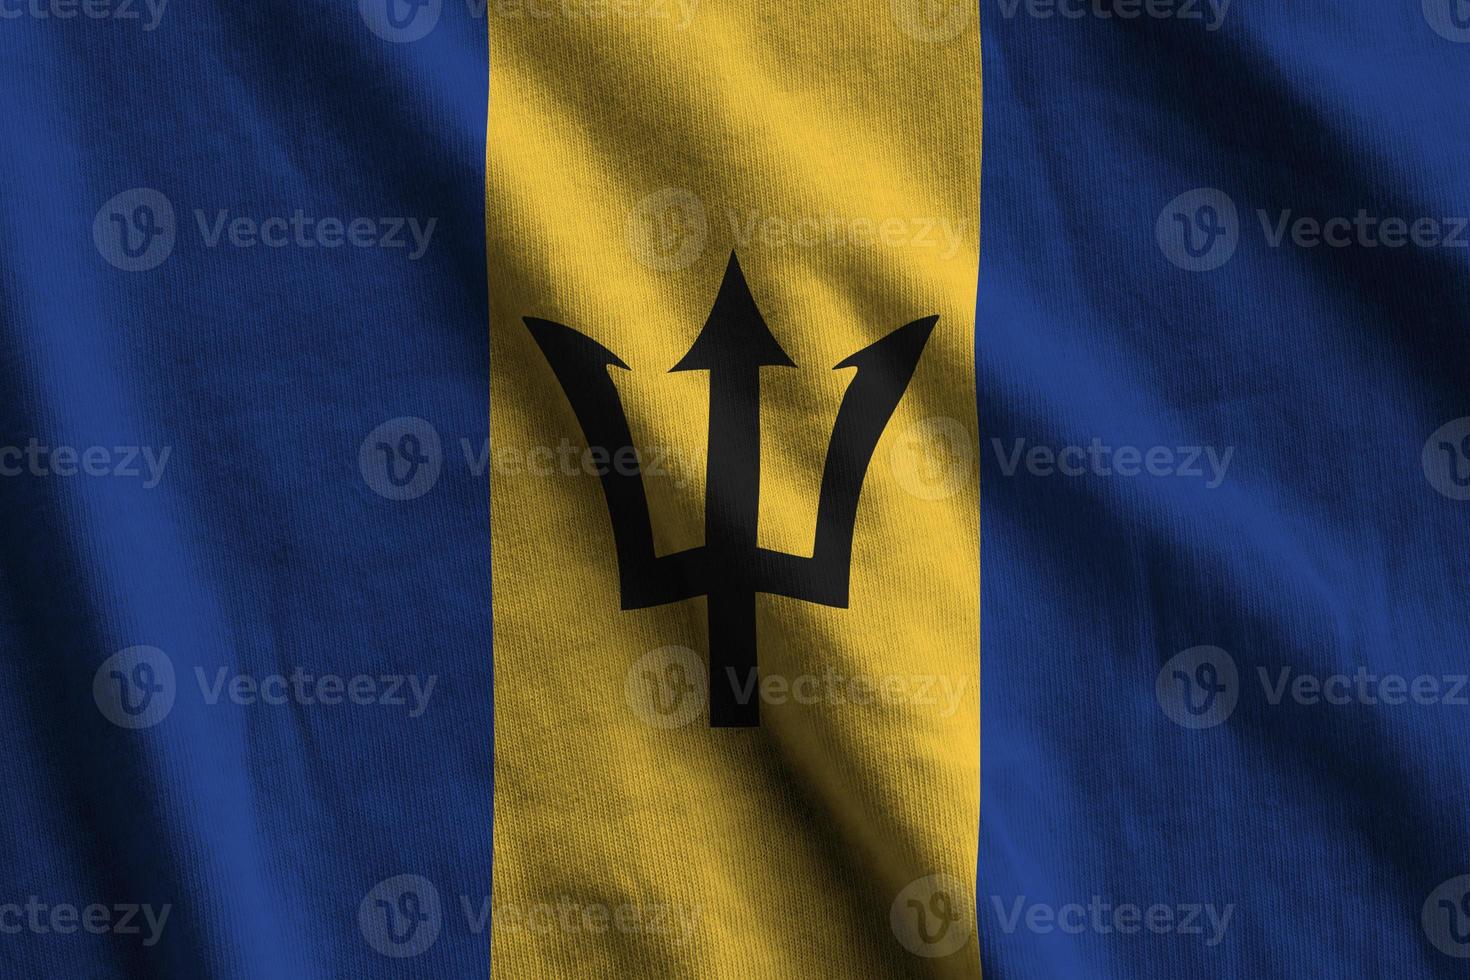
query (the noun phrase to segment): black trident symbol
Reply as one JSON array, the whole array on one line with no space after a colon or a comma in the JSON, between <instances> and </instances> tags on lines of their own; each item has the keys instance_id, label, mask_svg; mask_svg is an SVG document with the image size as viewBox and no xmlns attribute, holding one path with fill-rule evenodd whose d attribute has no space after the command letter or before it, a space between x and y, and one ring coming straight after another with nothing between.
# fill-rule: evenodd
<instances>
[{"instance_id":1,"label":"black trident symbol","mask_svg":"<svg viewBox=\"0 0 1470 980\"><path fill-rule=\"evenodd\" d=\"M633 465L602 467L601 483L609 510L619 567L622 610L636 610L707 595L711 727L758 727L759 721L755 594L779 595L837 608L848 608L851 553L857 508L864 478L880 436L907 387L938 316L915 320L836 365L834 369L858 369L844 395L828 448L819 499L814 554L809 558L759 548L757 542L760 491L759 374L761 367L796 367L771 334L749 290L736 257L732 254L710 316L691 349L671 370L711 373L704 546L662 556L656 555L647 500L626 416L608 367L629 368L614 353L574 329L530 316L524 321L567 395L590 449L601 449L607 459L633 459Z\"/></svg>"}]
</instances>

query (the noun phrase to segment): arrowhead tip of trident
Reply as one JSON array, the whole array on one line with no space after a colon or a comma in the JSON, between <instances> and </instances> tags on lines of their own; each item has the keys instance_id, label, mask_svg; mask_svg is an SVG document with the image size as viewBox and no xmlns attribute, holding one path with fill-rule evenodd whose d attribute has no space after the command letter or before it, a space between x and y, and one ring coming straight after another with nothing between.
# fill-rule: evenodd
<instances>
[{"instance_id":1,"label":"arrowhead tip of trident","mask_svg":"<svg viewBox=\"0 0 1470 980\"><path fill-rule=\"evenodd\" d=\"M795 366L770 331L750 291L736 255L732 252L715 301L705 325L687 354L670 371L711 370L768 366Z\"/></svg>"}]
</instances>

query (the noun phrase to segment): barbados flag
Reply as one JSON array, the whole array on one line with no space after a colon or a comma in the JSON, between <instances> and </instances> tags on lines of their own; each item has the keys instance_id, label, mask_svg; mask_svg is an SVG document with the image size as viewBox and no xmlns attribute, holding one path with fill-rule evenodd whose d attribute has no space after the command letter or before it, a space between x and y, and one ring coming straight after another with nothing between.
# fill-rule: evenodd
<instances>
[{"instance_id":1,"label":"barbados flag","mask_svg":"<svg viewBox=\"0 0 1470 980\"><path fill-rule=\"evenodd\" d=\"M867 0L785 6L734 0L0 0L0 943L0 977L280 980L284 978L955 977L1003 980L1462 976L1470 954L1469 766L1470 410L1470 1L1251 5L1225 0Z\"/></svg>"}]
</instances>

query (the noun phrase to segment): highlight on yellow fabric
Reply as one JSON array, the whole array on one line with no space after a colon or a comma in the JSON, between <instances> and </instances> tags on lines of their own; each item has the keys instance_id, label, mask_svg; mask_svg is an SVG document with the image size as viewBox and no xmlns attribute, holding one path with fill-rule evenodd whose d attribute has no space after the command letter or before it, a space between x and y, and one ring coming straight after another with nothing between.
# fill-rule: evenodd
<instances>
[{"instance_id":1,"label":"highlight on yellow fabric","mask_svg":"<svg viewBox=\"0 0 1470 980\"><path fill-rule=\"evenodd\" d=\"M491 972L501 978L978 976L974 906L979 808L979 503L974 338L979 225L980 75L977 10L924 0L850 0L844 4L774 5L757 0L492 1L487 216L491 297L492 531L496 742Z\"/></svg>"}]
</instances>

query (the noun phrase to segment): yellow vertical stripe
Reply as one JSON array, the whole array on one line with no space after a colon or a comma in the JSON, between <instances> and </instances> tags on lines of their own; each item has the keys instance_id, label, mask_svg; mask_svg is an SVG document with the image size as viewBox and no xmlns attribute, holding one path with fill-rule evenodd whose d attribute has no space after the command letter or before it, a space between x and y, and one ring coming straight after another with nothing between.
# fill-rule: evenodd
<instances>
[{"instance_id":1,"label":"yellow vertical stripe","mask_svg":"<svg viewBox=\"0 0 1470 980\"><path fill-rule=\"evenodd\" d=\"M973 349L979 213L980 79L977 12L931 0L850 0L845 4L773 5L747 0L492 0L487 222L492 310L492 521L496 737L492 974L505 977L978 976L973 904L979 798L979 518ZM705 597L626 611L600 459L526 317L561 323L608 349L625 367L608 367L636 446L658 555L703 546L713 370L674 371L708 320L733 252L769 331L794 366L759 369L759 548L805 558L813 554L827 447L856 370L832 367L914 320L939 317L869 462L855 519L846 607L763 593L754 599L760 727L710 728L706 688L711 626Z\"/></svg>"}]
</instances>

